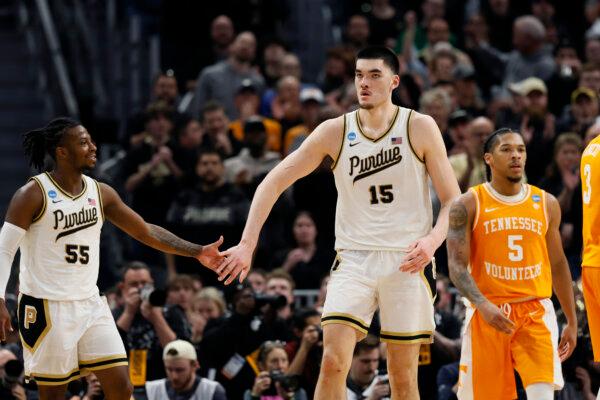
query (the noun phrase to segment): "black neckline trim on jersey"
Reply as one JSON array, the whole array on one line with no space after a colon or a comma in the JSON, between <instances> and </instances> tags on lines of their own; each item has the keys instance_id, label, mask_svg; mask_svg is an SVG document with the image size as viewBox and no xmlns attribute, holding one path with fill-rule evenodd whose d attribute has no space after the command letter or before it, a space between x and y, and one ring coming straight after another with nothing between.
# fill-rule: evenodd
<instances>
[{"instance_id":1,"label":"black neckline trim on jersey","mask_svg":"<svg viewBox=\"0 0 600 400\"><path fill-rule=\"evenodd\" d=\"M79 198L85 194L87 190L87 183L85 177L82 177L83 187L81 193L75 196L69 193L60 186L48 172L45 172L46 175L51 181L54 185L62 194L66 196L72 200L75 200Z\"/></svg>"},{"instance_id":2,"label":"black neckline trim on jersey","mask_svg":"<svg viewBox=\"0 0 600 400\"><path fill-rule=\"evenodd\" d=\"M363 132L360 120L359 111L358 109L356 112L356 118L358 129L362 136L366 138L368 140L374 143L378 142L382 139L387 136L387 135L392 129L396 122L398 115L399 115L400 107L396 107L396 112L393 118L391 123L384 133L379 137L375 139L369 137Z\"/></svg>"}]
</instances>

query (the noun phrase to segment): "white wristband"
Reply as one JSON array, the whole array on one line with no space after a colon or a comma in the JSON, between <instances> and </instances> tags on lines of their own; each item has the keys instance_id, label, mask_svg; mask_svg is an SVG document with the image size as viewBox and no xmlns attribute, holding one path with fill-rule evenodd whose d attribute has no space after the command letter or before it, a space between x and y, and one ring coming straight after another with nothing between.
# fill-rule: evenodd
<instances>
[{"instance_id":1,"label":"white wristband","mask_svg":"<svg viewBox=\"0 0 600 400\"><path fill-rule=\"evenodd\" d=\"M0 298L4 299L7 284L10 277L11 268L14 257L19 246L27 231L19 227L8 222L5 222L0 230Z\"/></svg>"}]
</instances>

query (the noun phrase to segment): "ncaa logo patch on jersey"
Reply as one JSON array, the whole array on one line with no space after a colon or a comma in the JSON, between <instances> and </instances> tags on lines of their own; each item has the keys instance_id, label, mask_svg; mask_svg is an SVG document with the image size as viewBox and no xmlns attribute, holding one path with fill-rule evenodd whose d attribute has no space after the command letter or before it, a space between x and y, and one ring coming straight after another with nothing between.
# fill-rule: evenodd
<instances>
[{"instance_id":1,"label":"ncaa logo patch on jersey","mask_svg":"<svg viewBox=\"0 0 600 400\"><path fill-rule=\"evenodd\" d=\"M347 135L348 140L352 141L356 139L356 133L352 131L353 132L349 132Z\"/></svg>"},{"instance_id":2,"label":"ncaa logo patch on jersey","mask_svg":"<svg viewBox=\"0 0 600 400\"><path fill-rule=\"evenodd\" d=\"M56 191L53 190L49 190L48 192L48 196L52 199L53 199L57 197L57 195Z\"/></svg>"},{"instance_id":3,"label":"ncaa logo patch on jersey","mask_svg":"<svg viewBox=\"0 0 600 400\"><path fill-rule=\"evenodd\" d=\"M537 194L533 194L535 195L532 195L532 198L533 202L537 203L541 201L541 197Z\"/></svg>"}]
</instances>

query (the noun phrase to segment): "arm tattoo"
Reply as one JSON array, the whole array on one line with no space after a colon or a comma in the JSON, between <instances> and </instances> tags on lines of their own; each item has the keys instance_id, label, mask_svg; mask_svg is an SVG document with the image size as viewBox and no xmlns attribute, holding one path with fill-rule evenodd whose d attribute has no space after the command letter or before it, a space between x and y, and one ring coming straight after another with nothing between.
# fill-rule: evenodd
<instances>
[{"instance_id":1,"label":"arm tattoo","mask_svg":"<svg viewBox=\"0 0 600 400\"><path fill-rule=\"evenodd\" d=\"M470 300L474 305L478 305L486 300L474 281L471 275L467 269L470 249L466 238L468 223L468 216L466 208L460 201L456 201L452 206L449 213L449 228L447 238L448 261L451 280L461 293L464 296Z\"/></svg>"},{"instance_id":2,"label":"arm tattoo","mask_svg":"<svg viewBox=\"0 0 600 400\"><path fill-rule=\"evenodd\" d=\"M202 246L183 240L167 230L157 225L149 224L150 228L150 235L154 240L158 242L156 248L162 251L188 257L195 257L202 252Z\"/></svg>"}]
</instances>

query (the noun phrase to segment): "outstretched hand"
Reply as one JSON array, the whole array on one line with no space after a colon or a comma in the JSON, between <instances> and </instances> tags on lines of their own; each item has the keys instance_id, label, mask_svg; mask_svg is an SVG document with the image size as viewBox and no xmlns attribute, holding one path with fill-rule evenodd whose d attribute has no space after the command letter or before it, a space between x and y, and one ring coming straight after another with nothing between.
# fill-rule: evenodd
<instances>
[{"instance_id":1,"label":"outstretched hand","mask_svg":"<svg viewBox=\"0 0 600 400\"><path fill-rule=\"evenodd\" d=\"M222 254L219 250L219 246L223 243L223 236L220 236L217 241L207 245L203 246L201 253L196 256L197 260L205 266L212 270L216 270L219 265L220 265L224 258Z\"/></svg>"},{"instance_id":2,"label":"outstretched hand","mask_svg":"<svg viewBox=\"0 0 600 400\"><path fill-rule=\"evenodd\" d=\"M241 243L221 253L225 257L216 270L220 281L225 280L224 284L229 285L239 276L240 282L243 282L249 273L251 264L253 251L254 249L247 245Z\"/></svg>"}]
</instances>

